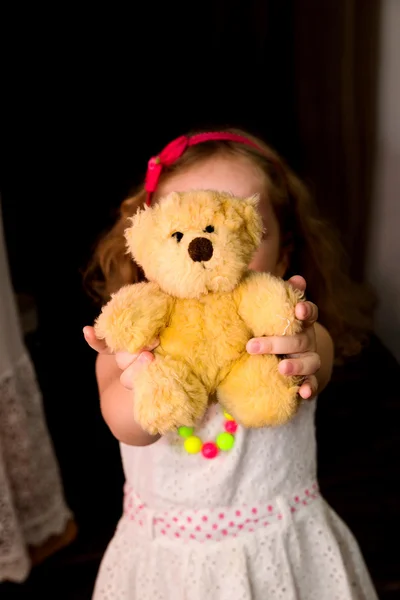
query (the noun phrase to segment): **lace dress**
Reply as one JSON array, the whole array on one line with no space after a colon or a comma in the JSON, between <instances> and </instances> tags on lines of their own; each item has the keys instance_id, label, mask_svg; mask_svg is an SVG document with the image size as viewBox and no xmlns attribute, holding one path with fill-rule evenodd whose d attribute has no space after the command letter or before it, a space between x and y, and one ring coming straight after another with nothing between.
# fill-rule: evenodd
<instances>
[{"instance_id":1,"label":"lace dress","mask_svg":"<svg viewBox=\"0 0 400 600\"><path fill-rule=\"evenodd\" d=\"M176 435L166 436L151 446L143 448L121 446L126 481L124 512L103 559L94 590L94 600L351 600L376 600L377 597L356 541L346 526L320 495L316 478L316 451L314 425L315 402L303 402L296 417L283 427L254 430L237 429L234 448L208 461L200 454L190 455L185 452L181 439ZM218 433L224 430L224 417L219 406L212 406L198 434L203 441L215 440Z\"/></svg>"},{"instance_id":2,"label":"lace dress","mask_svg":"<svg viewBox=\"0 0 400 600\"><path fill-rule=\"evenodd\" d=\"M58 468L42 409L41 396L31 361L23 341L10 279L0 212L0 581L22 582L30 572L28 545L39 546L51 536L63 532L71 514L65 502Z\"/></svg>"}]
</instances>

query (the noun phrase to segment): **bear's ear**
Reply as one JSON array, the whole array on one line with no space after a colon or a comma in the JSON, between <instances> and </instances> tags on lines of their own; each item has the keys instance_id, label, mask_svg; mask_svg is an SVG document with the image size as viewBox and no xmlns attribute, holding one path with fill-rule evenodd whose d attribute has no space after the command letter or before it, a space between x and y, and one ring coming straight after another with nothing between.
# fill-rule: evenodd
<instances>
[{"instance_id":1,"label":"bear's ear","mask_svg":"<svg viewBox=\"0 0 400 600\"><path fill-rule=\"evenodd\" d=\"M169 207L173 206L173 207L177 205L177 203L179 204L181 197L181 195L177 192L173 191L168 194L160 199L158 203L159 207L162 204L164 208L168 209Z\"/></svg>"},{"instance_id":2,"label":"bear's ear","mask_svg":"<svg viewBox=\"0 0 400 600\"><path fill-rule=\"evenodd\" d=\"M241 203L242 214L246 228L256 249L261 242L263 229L263 225L262 218L258 210L260 200L260 196L257 194L250 197L243 199Z\"/></svg>"},{"instance_id":3,"label":"bear's ear","mask_svg":"<svg viewBox=\"0 0 400 600\"><path fill-rule=\"evenodd\" d=\"M152 230L154 218L154 207L145 207L138 210L130 220L130 224L124 233L128 250L136 262L142 267L142 257L145 253L152 236Z\"/></svg>"},{"instance_id":4,"label":"bear's ear","mask_svg":"<svg viewBox=\"0 0 400 600\"><path fill-rule=\"evenodd\" d=\"M242 200L242 204L247 207L248 206L252 207L257 210L260 202L260 194L255 194Z\"/></svg>"}]
</instances>

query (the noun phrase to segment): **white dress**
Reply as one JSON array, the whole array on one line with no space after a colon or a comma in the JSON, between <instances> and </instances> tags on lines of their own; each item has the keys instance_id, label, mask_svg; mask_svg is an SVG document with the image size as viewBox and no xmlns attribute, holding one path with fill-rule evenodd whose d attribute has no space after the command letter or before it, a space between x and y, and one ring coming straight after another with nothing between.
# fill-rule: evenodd
<instances>
[{"instance_id":1,"label":"white dress","mask_svg":"<svg viewBox=\"0 0 400 600\"><path fill-rule=\"evenodd\" d=\"M22 582L27 576L31 567L27 549L29 545L40 545L53 535L63 531L71 514L65 502L58 467L43 413L41 396L31 361L23 340L11 283L3 234L1 214L0 209L0 581Z\"/></svg>"},{"instance_id":2,"label":"white dress","mask_svg":"<svg viewBox=\"0 0 400 600\"><path fill-rule=\"evenodd\" d=\"M284 427L256 430L237 429L234 448L208 460L200 454L190 455L183 448L183 440L176 435L164 437L151 446L143 448L121 446L126 481L124 513L102 561L94 591L94 600L345 600L376 600L376 594L357 544L350 531L319 494L316 478L316 450L314 426L315 402L303 402L296 417ZM212 406L202 427L196 432L204 442L214 440L224 429L225 418L219 406Z\"/></svg>"}]
</instances>

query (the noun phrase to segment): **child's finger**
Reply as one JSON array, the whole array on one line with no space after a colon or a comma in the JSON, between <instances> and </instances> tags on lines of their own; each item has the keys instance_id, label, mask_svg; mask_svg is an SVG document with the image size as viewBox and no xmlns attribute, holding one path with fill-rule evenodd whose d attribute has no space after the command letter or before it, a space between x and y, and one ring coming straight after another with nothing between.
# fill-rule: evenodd
<instances>
[{"instance_id":1,"label":"child's finger","mask_svg":"<svg viewBox=\"0 0 400 600\"><path fill-rule=\"evenodd\" d=\"M137 360L141 353L146 352L152 352L159 344L159 340L155 339L137 353L119 352L116 353L115 356L117 364L122 371L126 369Z\"/></svg>"},{"instance_id":2,"label":"child's finger","mask_svg":"<svg viewBox=\"0 0 400 600\"><path fill-rule=\"evenodd\" d=\"M133 389L134 385L134 381L137 374L142 368L144 368L154 360L153 353L146 351L140 353L136 360L126 369L123 372L120 377L120 381L123 386L128 389Z\"/></svg>"},{"instance_id":3,"label":"child's finger","mask_svg":"<svg viewBox=\"0 0 400 600\"><path fill-rule=\"evenodd\" d=\"M134 362L139 357L140 353L130 354L132 353L124 352L116 352L115 357L118 367L123 371L127 369Z\"/></svg>"},{"instance_id":4,"label":"child's finger","mask_svg":"<svg viewBox=\"0 0 400 600\"><path fill-rule=\"evenodd\" d=\"M279 363L278 370L282 375L293 376L308 376L316 374L321 366L321 360L319 354L315 352L307 352L300 355L293 355Z\"/></svg>"},{"instance_id":5,"label":"child's finger","mask_svg":"<svg viewBox=\"0 0 400 600\"><path fill-rule=\"evenodd\" d=\"M306 400L311 400L317 395L318 387L318 383L316 378L313 374L305 379L300 388L299 393L300 397Z\"/></svg>"},{"instance_id":6,"label":"child's finger","mask_svg":"<svg viewBox=\"0 0 400 600\"><path fill-rule=\"evenodd\" d=\"M275 354L279 355L296 354L306 352L314 351L313 345L307 332L303 332L293 336L272 336L256 338L251 339L247 344L246 349L249 354Z\"/></svg>"},{"instance_id":7,"label":"child's finger","mask_svg":"<svg viewBox=\"0 0 400 600\"><path fill-rule=\"evenodd\" d=\"M83 329L83 334L86 341L91 348L97 352L101 354L111 354L111 352L107 346L104 340L97 339L93 326L85 326Z\"/></svg>"},{"instance_id":8,"label":"child's finger","mask_svg":"<svg viewBox=\"0 0 400 600\"><path fill-rule=\"evenodd\" d=\"M318 307L313 303L309 301L304 302L300 302L296 305L295 310L295 315L299 320L303 321L303 325L306 327L313 325L317 321L318 317Z\"/></svg>"},{"instance_id":9,"label":"child's finger","mask_svg":"<svg viewBox=\"0 0 400 600\"><path fill-rule=\"evenodd\" d=\"M295 289L297 289L303 292L305 291L306 287L306 281L303 277L299 275L296 275L291 277L288 281L289 284Z\"/></svg>"}]
</instances>

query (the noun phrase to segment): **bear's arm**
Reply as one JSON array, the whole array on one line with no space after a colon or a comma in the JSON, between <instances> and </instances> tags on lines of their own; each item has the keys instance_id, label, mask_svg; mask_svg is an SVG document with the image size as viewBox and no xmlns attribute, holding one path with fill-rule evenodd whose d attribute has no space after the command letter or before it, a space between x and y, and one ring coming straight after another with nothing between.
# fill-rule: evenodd
<instances>
[{"instance_id":1,"label":"bear's arm","mask_svg":"<svg viewBox=\"0 0 400 600\"><path fill-rule=\"evenodd\" d=\"M302 324L295 316L295 305L304 298L302 292L295 290L287 283L282 280L267 273L250 272L235 290L234 297L237 307L238 313L252 332L253 336L258 337L269 335L293 335L301 331Z\"/></svg>"},{"instance_id":2,"label":"bear's arm","mask_svg":"<svg viewBox=\"0 0 400 600\"><path fill-rule=\"evenodd\" d=\"M162 328L166 326L173 304L173 298L162 292L157 284L145 282L126 286L120 289L103 308L95 323L96 336L100 339L104 339L112 352L123 351L134 353L149 345L159 334Z\"/></svg>"}]
</instances>

